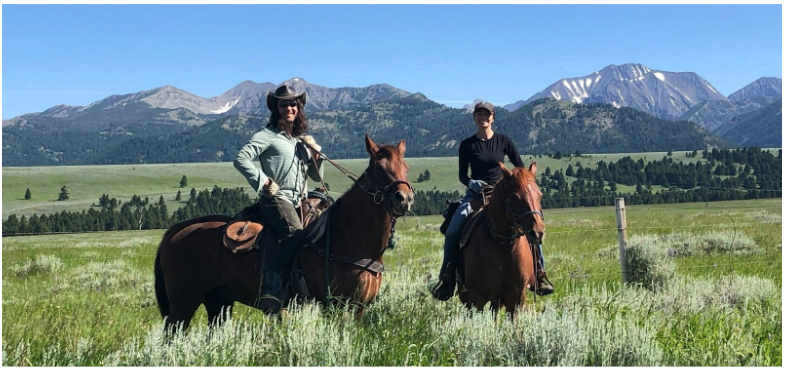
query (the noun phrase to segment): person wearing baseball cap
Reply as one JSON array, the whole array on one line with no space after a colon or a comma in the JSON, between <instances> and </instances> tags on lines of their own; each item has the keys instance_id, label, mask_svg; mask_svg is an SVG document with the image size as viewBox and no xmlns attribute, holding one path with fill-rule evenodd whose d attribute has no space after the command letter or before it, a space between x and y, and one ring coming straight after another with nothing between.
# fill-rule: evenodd
<instances>
[{"instance_id":1,"label":"person wearing baseball cap","mask_svg":"<svg viewBox=\"0 0 785 370\"><path fill-rule=\"evenodd\" d=\"M283 85L267 95L267 106L271 113L268 125L252 136L251 140L239 150L234 166L246 179L254 191L259 194L259 201L247 211L261 218L263 224L273 230L279 240L280 250L268 271L264 271L260 303L259 308L268 313L278 313L286 299L288 282L294 262L304 243L303 227L297 210L308 191L306 175L318 182L322 174L322 160L319 154L321 149L310 135L305 135L308 127L304 108L306 100L306 92L298 94L292 86ZM258 157L261 169L253 164Z\"/></svg>"},{"instance_id":2,"label":"person wearing baseball cap","mask_svg":"<svg viewBox=\"0 0 785 370\"><path fill-rule=\"evenodd\" d=\"M471 204L472 200L482 198L483 187L489 184L494 184L503 176L499 163L504 161L505 154L515 167L525 167L521 159L514 143L508 136L494 132L492 126L495 119L495 110L493 104L482 101L474 105L473 120L478 132L459 143L459 181L467 187L465 195L450 221L445 233L444 252L443 262L439 274L439 281L431 290L432 295L437 299L444 301L449 299L454 295L459 251L460 234L466 220L473 211ZM543 268L538 273L539 286L536 291L541 295L551 294L554 290L547 277ZM471 168L471 177L467 174Z\"/></svg>"}]
</instances>

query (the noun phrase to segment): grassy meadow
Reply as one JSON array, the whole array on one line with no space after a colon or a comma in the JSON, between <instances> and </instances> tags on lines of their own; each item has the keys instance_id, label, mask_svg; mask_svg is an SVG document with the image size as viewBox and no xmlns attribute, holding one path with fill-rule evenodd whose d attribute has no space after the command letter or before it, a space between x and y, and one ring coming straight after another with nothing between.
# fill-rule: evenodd
<instances>
[{"instance_id":1,"label":"grassy meadow","mask_svg":"<svg viewBox=\"0 0 785 370\"><path fill-rule=\"evenodd\" d=\"M210 189L216 185L220 187L241 187L250 191L248 184L230 162L215 163L148 164L142 165L64 166L42 167L3 167L2 172L2 216L5 220L10 214L25 215L84 210L97 203L100 196L105 193L124 202L136 194L154 201L163 196L169 210L173 211L183 205L174 200L178 190L182 191L185 201L191 188L199 190ZM458 162L457 156L437 158L406 158L410 168L409 179L417 190L463 191L463 186L458 180L457 172ZM594 167L598 161L617 161L627 155L634 159L660 160L668 153L663 152L638 153L591 154L580 157L570 157L555 159L545 156L521 156L527 166L532 162L537 162L539 171L544 171L548 166L553 171L560 169L565 170L568 165L580 162L585 167ZM333 191L340 194L350 187L351 180L327 163L325 169L325 179ZM350 159L337 161L358 175L364 170L368 163L368 159ZM672 159L686 162L704 160L700 158L686 158L686 152L673 152ZM67 201L57 201L62 185L68 186L71 198ZM427 169L431 174L431 180L420 183L414 182ZM183 175L187 176L188 184L184 189L178 186ZM619 191L634 191L634 187L619 185ZM27 188L31 190L32 198L25 201L24 196Z\"/></svg>"},{"instance_id":2,"label":"grassy meadow","mask_svg":"<svg viewBox=\"0 0 785 370\"><path fill-rule=\"evenodd\" d=\"M2 365L11 366L419 366L565 365L576 366L782 366L782 207L781 198L749 201L626 206L631 259L638 266L631 285L621 286L615 214L613 207L546 210L547 235L544 250L549 275L556 288L555 294L529 302L515 323L494 314L466 311L455 298L447 302L435 301L428 293L440 265L443 236L438 232L441 216L408 216L398 221L397 248L385 254L386 271L381 294L358 322L339 306L322 312L314 304L291 308L280 320L239 304L231 321L217 330L207 330L205 310L201 307L188 334L165 341L153 290L153 259L162 230L8 237L2 239ZM89 182L103 172L114 186L102 191L116 197L145 191L173 196L181 175L188 175L189 187L244 185L229 163L100 167L83 169L82 182L71 182L73 203L98 201ZM447 173L454 184L455 158L410 160L411 178L428 168L435 180ZM7 175L23 176L22 169L3 169L3 216L9 202L17 210L29 210L18 200L26 187ZM27 169L30 183L47 184L63 167ZM327 169L334 188L345 189L349 183ZM351 170L363 168L366 160L343 161ZM538 164L557 168L558 161L538 157ZM148 182L139 181L137 173L149 176ZM5 188L9 182L18 188L13 191Z\"/></svg>"}]
</instances>

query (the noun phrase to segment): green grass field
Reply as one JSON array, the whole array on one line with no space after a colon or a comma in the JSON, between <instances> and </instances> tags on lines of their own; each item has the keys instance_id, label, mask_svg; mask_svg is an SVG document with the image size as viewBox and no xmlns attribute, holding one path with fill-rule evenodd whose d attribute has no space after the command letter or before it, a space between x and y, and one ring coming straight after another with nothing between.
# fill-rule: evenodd
<instances>
[{"instance_id":1,"label":"green grass field","mask_svg":"<svg viewBox=\"0 0 785 370\"><path fill-rule=\"evenodd\" d=\"M322 312L311 305L293 309L281 320L264 316L258 311L238 304L230 324L211 332L207 330L204 309L200 309L188 334L164 344L161 321L153 292L153 258L162 230L9 237L2 238L2 364L8 366L273 366L494 366L498 365L635 366L782 366L782 207L781 198L749 201L627 206L630 246L651 252L656 271L668 271L665 284L655 290L621 286L615 213L612 207L546 210L545 261L557 293L528 304L516 323L486 313L470 313L456 299L439 303L428 294L441 260L440 216L408 217L399 220L397 248L384 255L387 268L379 300L369 307L366 317L357 322L339 308ZM70 184L74 201L87 205L98 197L77 195L111 179L116 186L102 191L114 196L137 194L143 189L140 172L158 182L146 190L174 195L180 177L187 174L190 187L242 185L230 163L209 165L107 166L92 170L84 167L82 177L96 180L99 172L106 172L105 179ZM436 179L455 170L449 159L410 160L413 176L428 168ZM47 184L63 168L27 169L31 183ZM9 169L4 169L3 206L12 201L18 210L25 209L22 201L9 200L9 193L24 194L24 185L12 192L7 189ZM363 167L366 161L343 161L351 169Z\"/></svg>"},{"instance_id":2,"label":"green grass field","mask_svg":"<svg viewBox=\"0 0 785 370\"><path fill-rule=\"evenodd\" d=\"M230 162L216 163L153 164L135 165L28 167L3 167L2 172L2 216L5 220L10 214L27 215L68 211L80 211L98 203L98 198L105 193L124 202L136 194L154 201L163 195L168 209L173 211L183 205L174 200L178 190L182 191L185 200L192 187L198 190L209 189L216 185L220 187L240 187L249 191L249 186ZM417 190L463 191L463 186L458 180L458 157L436 158L407 158L410 168L409 179ZM668 153L664 152L630 153L596 154L558 159L553 159L546 156L521 156L526 165L536 161L541 172L550 167L552 171L559 169L566 170L567 166L579 162L586 168L595 167L598 161L611 162L629 155L634 161L641 157L645 160L660 160ZM351 180L342 174L333 166L326 164L325 179L333 191L340 194L350 187ZM338 160L342 165L359 175L367 167L368 159ZM69 187L70 197L69 201L56 201L62 185ZM697 161L701 158L686 158L685 152L674 152L672 158L676 161ZM414 182L427 169L431 174L431 180L420 183ZM188 180L188 186L180 189L179 182L184 174ZM31 189L32 199L23 200L26 188ZM634 187L619 186L620 191L633 191Z\"/></svg>"}]
</instances>

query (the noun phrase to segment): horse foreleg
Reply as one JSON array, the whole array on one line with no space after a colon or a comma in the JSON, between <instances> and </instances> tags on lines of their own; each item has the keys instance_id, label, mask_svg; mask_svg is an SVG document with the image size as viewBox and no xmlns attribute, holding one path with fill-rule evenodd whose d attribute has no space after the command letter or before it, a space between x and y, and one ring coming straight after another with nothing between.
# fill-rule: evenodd
<instances>
[{"instance_id":1,"label":"horse foreleg","mask_svg":"<svg viewBox=\"0 0 785 370\"><path fill-rule=\"evenodd\" d=\"M508 318L515 323L516 321L517 323L517 316L519 305L514 302L508 302L504 304L504 305Z\"/></svg>"},{"instance_id":2,"label":"horse foreleg","mask_svg":"<svg viewBox=\"0 0 785 370\"><path fill-rule=\"evenodd\" d=\"M197 308L190 310L178 310L174 309L170 310L170 314L166 317L165 324L165 329L167 333L171 333L173 334L181 330L186 330L189 326L195 312Z\"/></svg>"},{"instance_id":3,"label":"horse foreleg","mask_svg":"<svg viewBox=\"0 0 785 370\"><path fill-rule=\"evenodd\" d=\"M360 320L365 314L365 307L360 307L362 308L355 308L354 316L356 320Z\"/></svg>"},{"instance_id":4,"label":"horse foreleg","mask_svg":"<svg viewBox=\"0 0 785 370\"><path fill-rule=\"evenodd\" d=\"M197 309L202 302L198 300L182 301L169 297L170 301L170 310L165 322L165 328L167 332L174 333L181 329L186 330L189 326L192 319Z\"/></svg>"},{"instance_id":5,"label":"horse foreleg","mask_svg":"<svg viewBox=\"0 0 785 370\"><path fill-rule=\"evenodd\" d=\"M461 293L461 299L467 308L468 309L476 308L479 311L483 311L485 306L489 301L489 300L482 295L475 292L471 290L468 290Z\"/></svg>"},{"instance_id":6,"label":"horse foreleg","mask_svg":"<svg viewBox=\"0 0 785 370\"><path fill-rule=\"evenodd\" d=\"M208 318L208 324L211 328L215 327L220 326L225 322L231 317L233 308L234 302L226 302L214 300L209 300L204 303L207 312Z\"/></svg>"}]
</instances>

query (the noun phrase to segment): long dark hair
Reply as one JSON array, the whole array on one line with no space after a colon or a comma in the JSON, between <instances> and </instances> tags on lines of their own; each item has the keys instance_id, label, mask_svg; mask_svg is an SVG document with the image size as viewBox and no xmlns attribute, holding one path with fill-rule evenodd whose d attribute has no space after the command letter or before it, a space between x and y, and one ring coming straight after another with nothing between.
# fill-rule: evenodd
<instances>
[{"instance_id":1,"label":"long dark hair","mask_svg":"<svg viewBox=\"0 0 785 370\"><path fill-rule=\"evenodd\" d=\"M297 104L298 112L295 119L292 130L292 136L297 137L307 132L308 125L307 124L307 119L305 113L304 106L300 100L296 100ZM282 130L285 124L285 120L281 118L277 107L275 110L271 111L271 115L269 120L268 127L277 127Z\"/></svg>"}]
</instances>

